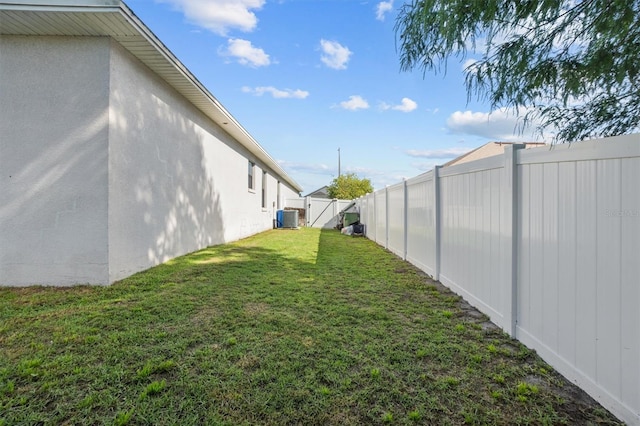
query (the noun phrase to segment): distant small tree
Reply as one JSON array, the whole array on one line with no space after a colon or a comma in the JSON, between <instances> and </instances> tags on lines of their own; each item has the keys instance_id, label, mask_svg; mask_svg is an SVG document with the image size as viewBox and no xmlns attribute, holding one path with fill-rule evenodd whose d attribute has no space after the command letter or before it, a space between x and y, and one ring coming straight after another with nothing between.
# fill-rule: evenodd
<instances>
[{"instance_id":1,"label":"distant small tree","mask_svg":"<svg viewBox=\"0 0 640 426\"><path fill-rule=\"evenodd\" d=\"M345 199L351 200L372 192L373 192L373 187L370 180L366 178L360 178L354 173L346 173L348 174L343 174L333 180L331 184L328 187L328 194L330 198Z\"/></svg>"}]
</instances>

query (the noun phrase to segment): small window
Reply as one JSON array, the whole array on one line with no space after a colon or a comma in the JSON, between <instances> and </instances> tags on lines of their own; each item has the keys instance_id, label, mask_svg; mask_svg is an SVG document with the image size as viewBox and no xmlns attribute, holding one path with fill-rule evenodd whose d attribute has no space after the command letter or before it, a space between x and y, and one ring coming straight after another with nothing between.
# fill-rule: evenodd
<instances>
[{"instance_id":1,"label":"small window","mask_svg":"<svg viewBox=\"0 0 640 426\"><path fill-rule=\"evenodd\" d=\"M255 163L254 163L250 161L248 163L248 187L251 191L255 188L254 177Z\"/></svg>"},{"instance_id":2,"label":"small window","mask_svg":"<svg viewBox=\"0 0 640 426\"><path fill-rule=\"evenodd\" d=\"M262 208L267 208L267 172L263 170L262 179Z\"/></svg>"}]
</instances>

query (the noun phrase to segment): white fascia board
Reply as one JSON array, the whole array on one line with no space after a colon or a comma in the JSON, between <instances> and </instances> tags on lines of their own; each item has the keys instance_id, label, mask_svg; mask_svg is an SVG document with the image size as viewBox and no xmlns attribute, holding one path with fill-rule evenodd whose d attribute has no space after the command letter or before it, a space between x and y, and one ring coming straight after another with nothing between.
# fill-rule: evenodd
<instances>
[{"instance_id":1,"label":"white fascia board","mask_svg":"<svg viewBox=\"0 0 640 426\"><path fill-rule=\"evenodd\" d=\"M43 11L48 11L57 12L62 11L67 12L78 11L82 11L86 12L88 8L92 10L103 8L108 8L114 11L121 6L121 0L57 0L53 1L41 0L0 0L0 7L5 10Z\"/></svg>"}]
</instances>

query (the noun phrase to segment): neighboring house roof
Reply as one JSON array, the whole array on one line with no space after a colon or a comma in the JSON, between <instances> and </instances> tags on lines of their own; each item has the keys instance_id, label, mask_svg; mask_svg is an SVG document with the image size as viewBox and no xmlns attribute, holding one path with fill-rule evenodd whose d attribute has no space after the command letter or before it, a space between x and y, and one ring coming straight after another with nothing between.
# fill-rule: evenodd
<instances>
[{"instance_id":1,"label":"neighboring house roof","mask_svg":"<svg viewBox=\"0 0 640 426\"><path fill-rule=\"evenodd\" d=\"M64 36L107 36L111 37L158 75L213 121L219 125L267 166L278 174L299 193L302 189L220 103L129 8L121 0L0 0L0 34L9 35Z\"/></svg>"},{"instance_id":2,"label":"neighboring house roof","mask_svg":"<svg viewBox=\"0 0 640 426\"><path fill-rule=\"evenodd\" d=\"M306 195L305 197L320 198L330 198L328 192L328 186L324 186Z\"/></svg>"},{"instance_id":3,"label":"neighboring house roof","mask_svg":"<svg viewBox=\"0 0 640 426\"><path fill-rule=\"evenodd\" d=\"M525 146L525 149L530 148L538 147L547 145L543 142L489 142L475 149L444 164L443 167L451 166L464 163L469 162L488 157L503 154L506 146L517 144L521 144Z\"/></svg>"}]
</instances>

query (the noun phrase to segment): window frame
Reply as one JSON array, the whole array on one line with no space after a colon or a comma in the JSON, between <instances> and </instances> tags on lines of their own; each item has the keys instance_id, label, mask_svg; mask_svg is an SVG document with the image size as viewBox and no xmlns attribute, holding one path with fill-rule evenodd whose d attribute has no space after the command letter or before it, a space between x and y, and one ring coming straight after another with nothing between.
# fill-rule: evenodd
<instances>
[{"instance_id":1,"label":"window frame","mask_svg":"<svg viewBox=\"0 0 640 426\"><path fill-rule=\"evenodd\" d=\"M262 180L261 197L262 209L267 209L267 186L268 174L266 170L263 170L262 176Z\"/></svg>"},{"instance_id":2,"label":"window frame","mask_svg":"<svg viewBox=\"0 0 640 426\"><path fill-rule=\"evenodd\" d=\"M281 210L281 183L278 179L277 184L277 197L276 202L277 206L277 210Z\"/></svg>"},{"instance_id":3,"label":"window frame","mask_svg":"<svg viewBox=\"0 0 640 426\"><path fill-rule=\"evenodd\" d=\"M248 160L248 187L249 191L255 192L255 164L252 160Z\"/></svg>"}]
</instances>

